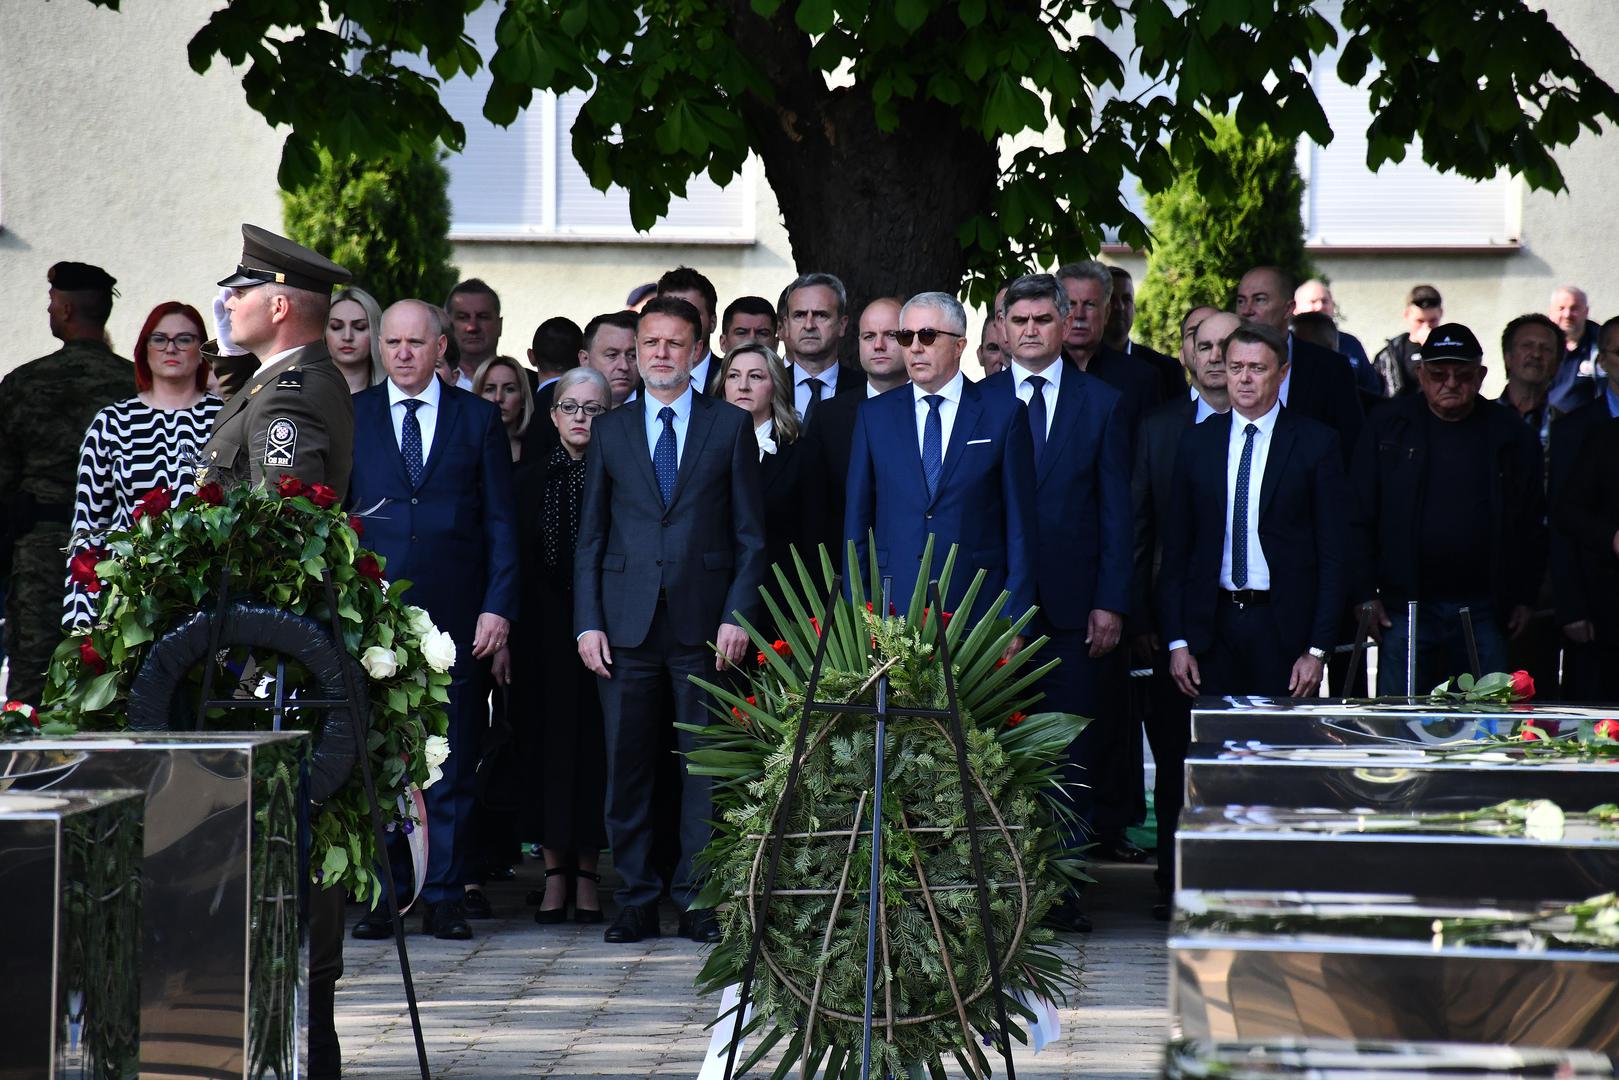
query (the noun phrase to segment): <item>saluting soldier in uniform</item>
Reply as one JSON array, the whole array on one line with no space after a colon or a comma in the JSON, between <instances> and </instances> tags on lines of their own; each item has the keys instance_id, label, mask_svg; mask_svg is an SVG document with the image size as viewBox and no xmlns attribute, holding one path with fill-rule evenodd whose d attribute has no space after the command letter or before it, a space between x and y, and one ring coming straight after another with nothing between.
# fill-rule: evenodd
<instances>
[{"instance_id":1,"label":"saluting soldier in uniform","mask_svg":"<svg viewBox=\"0 0 1619 1080\"><path fill-rule=\"evenodd\" d=\"M324 339L332 289L351 280L349 271L315 252L257 226L243 224L243 255L235 273L218 283L233 291L224 302L231 342L263 359L263 364L221 410L203 454L202 482L273 484L284 474L334 487L340 500L346 493L352 466L353 408L347 383L329 356ZM315 1080L335 1080L340 1074L340 1051L334 1022L335 984L342 973L344 891L333 886L311 889L309 931L309 1075Z\"/></svg>"},{"instance_id":2,"label":"saluting soldier in uniform","mask_svg":"<svg viewBox=\"0 0 1619 1080\"><path fill-rule=\"evenodd\" d=\"M61 617L66 581L66 559L80 447L87 427L99 410L134 393L134 365L112 351L104 338L116 281L98 266L60 261L48 270L50 332L64 343L58 351L20 366L0 381L0 565L5 564L5 548L10 544L13 558L6 612L5 643L11 666L6 696L38 705L44 689L46 668L61 637Z\"/></svg>"},{"instance_id":3,"label":"saluting soldier in uniform","mask_svg":"<svg viewBox=\"0 0 1619 1080\"><path fill-rule=\"evenodd\" d=\"M348 385L327 352L324 336L332 287L351 281L349 271L315 252L256 226L243 224L243 257L235 273L219 283L233 292L225 302L232 342L262 358L264 364L221 410L203 455L204 480L272 485L284 474L334 488L340 498L345 494L352 465L353 413Z\"/></svg>"}]
</instances>

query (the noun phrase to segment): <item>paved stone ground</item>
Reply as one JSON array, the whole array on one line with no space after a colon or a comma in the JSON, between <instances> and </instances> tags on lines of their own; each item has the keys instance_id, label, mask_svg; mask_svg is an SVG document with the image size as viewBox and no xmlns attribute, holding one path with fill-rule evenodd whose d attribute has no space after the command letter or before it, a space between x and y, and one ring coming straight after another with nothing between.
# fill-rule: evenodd
<instances>
[{"instance_id":1,"label":"paved stone ground","mask_svg":"<svg viewBox=\"0 0 1619 1080\"><path fill-rule=\"evenodd\" d=\"M700 997L691 986L701 963L701 946L672 935L631 946L605 944L599 927L539 927L522 901L524 892L538 883L538 866L527 863L517 883L490 890L499 920L473 924L477 935L471 942L446 942L413 933L408 942L432 1075L449 1080L539 1076L609 1078L659 1076L695 1078L710 1038L704 1027L717 1013L717 1000ZM1101 866L1093 872L1101 884L1091 892L1095 933L1065 938L1084 974L1085 990L1062 1011L1063 1038L1037 1055L1019 1049L1015 1061L1019 1077L1143 1078L1156 1074L1167 1028L1165 926L1150 919L1153 888L1148 867ZM337 1017L348 1079L417 1076L414 1047L393 944L347 940L345 950L346 973L337 990ZM674 913L667 910L663 930L674 934ZM350 923L360 911L350 906Z\"/></svg>"}]
</instances>

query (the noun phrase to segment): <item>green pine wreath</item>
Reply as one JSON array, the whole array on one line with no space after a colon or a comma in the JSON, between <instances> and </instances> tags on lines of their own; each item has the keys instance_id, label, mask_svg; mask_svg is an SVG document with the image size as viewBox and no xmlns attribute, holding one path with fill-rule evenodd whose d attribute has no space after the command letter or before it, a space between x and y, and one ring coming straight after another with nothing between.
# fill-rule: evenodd
<instances>
[{"instance_id":1,"label":"green pine wreath","mask_svg":"<svg viewBox=\"0 0 1619 1080\"><path fill-rule=\"evenodd\" d=\"M1061 999L1078 984L1040 920L1083 873L1062 846L1060 826L1073 824L1060 773L1068 745L1089 721L1066 713L1029 713L1040 697L1032 688L1057 662L1037 663L1042 637L1003 663L1005 647L1030 622L1032 610L1014 622L1000 616L1009 594L1002 593L976 625L932 614L924 593L933 554L930 542L907 611L880 617L866 601L863 582L828 603L834 572L823 550L818 582L795 552L796 585L779 566L765 600L779 639L744 624L759 650L745 690L705 682L722 722L691 729L701 737L687 768L712 778L719 831L699 862L708 879L699 904L718 907L722 936L697 979L707 993L740 981L749 952L768 857L766 843L783 794L821 631L828 634L817 699L874 705L877 672L887 673L890 707L947 708L947 687L935 653L941 629L949 646L967 748L985 875L991 885L992 923L1015 1040L1025 1038L1018 1021L1031 1015L1011 994ZM879 956L873 1038L873 1075L941 1076L950 1057L970 1076L990 1075L983 1039L997 1031L987 949L975 890L963 793L950 728L936 719L891 717L887 725ZM801 1067L805 1078L858 1076L862 1036L875 730L872 718L816 712L810 731L752 993L754 1017L745 1031L759 1041L739 1065L751 1066L785 1041L776 1077ZM956 552L952 548L940 574L940 595L947 595ZM960 603L970 611L985 579L980 570ZM718 1020L729 1033L735 1010Z\"/></svg>"}]
</instances>

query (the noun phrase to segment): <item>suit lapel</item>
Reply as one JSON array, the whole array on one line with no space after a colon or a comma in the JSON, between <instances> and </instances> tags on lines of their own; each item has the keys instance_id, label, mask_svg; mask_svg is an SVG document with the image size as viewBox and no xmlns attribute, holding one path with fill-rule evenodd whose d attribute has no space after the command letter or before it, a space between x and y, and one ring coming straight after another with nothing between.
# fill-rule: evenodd
<instances>
[{"instance_id":1,"label":"suit lapel","mask_svg":"<svg viewBox=\"0 0 1619 1080\"><path fill-rule=\"evenodd\" d=\"M964 453L964 447L971 438L982 411L978 387L974 384L964 382L961 397L953 424L949 443L943 462L937 486L929 505L936 502L939 494L945 490L956 467ZM918 446L918 459L920 464L920 450Z\"/></svg>"},{"instance_id":2,"label":"suit lapel","mask_svg":"<svg viewBox=\"0 0 1619 1080\"><path fill-rule=\"evenodd\" d=\"M436 419L432 446L424 463L421 482L417 487L424 486L444 454L445 448L455 434L464 414L463 400L452 388L440 387L439 415ZM399 457L403 466L403 454Z\"/></svg>"},{"instance_id":3,"label":"suit lapel","mask_svg":"<svg viewBox=\"0 0 1619 1080\"><path fill-rule=\"evenodd\" d=\"M715 423L716 401L706 396L694 395L675 483L669 503L671 507L678 501Z\"/></svg>"},{"instance_id":4,"label":"suit lapel","mask_svg":"<svg viewBox=\"0 0 1619 1080\"><path fill-rule=\"evenodd\" d=\"M1278 415L1262 478L1258 520L1262 522L1267 511L1275 496L1280 477L1296 440L1296 431L1285 406Z\"/></svg>"},{"instance_id":5,"label":"suit lapel","mask_svg":"<svg viewBox=\"0 0 1619 1080\"><path fill-rule=\"evenodd\" d=\"M627 450L632 461L636 462L636 471L643 476L653 496L661 506L662 500L661 490L658 485L650 451L646 442L646 411L648 400L643 388L634 401L621 406L621 410L627 410L633 418L625 427L625 437L628 441Z\"/></svg>"}]
</instances>

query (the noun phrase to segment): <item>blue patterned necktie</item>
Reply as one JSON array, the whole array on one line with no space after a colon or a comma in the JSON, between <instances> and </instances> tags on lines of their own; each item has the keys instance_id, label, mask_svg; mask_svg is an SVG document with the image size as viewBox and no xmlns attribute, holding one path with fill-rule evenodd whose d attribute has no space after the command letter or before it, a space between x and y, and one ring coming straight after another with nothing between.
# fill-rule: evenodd
<instances>
[{"instance_id":1,"label":"blue patterned necktie","mask_svg":"<svg viewBox=\"0 0 1619 1080\"><path fill-rule=\"evenodd\" d=\"M674 412L671 407L665 406L658 411L657 418L663 422L663 429L655 445L653 456L653 464L663 503L666 507L672 498L678 467L676 438L673 426Z\"/></svg>"},{"instance_id":2,"label":"blue patterned necktie","mask_svg":"<svg viewBox=\"0 0 1619 1080\"><path fill-rule=\"evenodd\" d=\"M925 421L922 448L922 463L925 482L930 500L935 495L942 467L942 423L940 408L944 399L939 395L926 395L923 400L929 405L930 411Z\"/></svg>"},{"instance_id":3,"label":"blue patterned necktie","mask_svg":"<svg viewBox=\"0 0 1619 1080\"><path fill-rule=\"evenodd\" d=\"M1240 461L1233 504L1231 529L1232 533L1232 580L1235 588L1241 589L1246 587L1248 579L1248 510L1251 469L1255 437L1259 430L1256 424L1248 423L1244 429L1245 439Z\"/></svg>"},{"instance_id":4,"label":"blue patterned necktie","mask_svg":"<svg viewBox=\"0 0 1619 1080\"><path fill-rule=\"evenodd\" d=\"M1047 381L1043 376L1033 375L1027 378L1026 382L1033 389L1028 404L1028 415L1033 441L1033 457L1035 465L1039 465L1046 441L1047 421L1047 411L1043 388Z\"/></svg>"},{"instance_id":5,"label":"blue patterned necktie","mask_svg":"<svg viewBox=\"0 0 1619 1080\"><path fill-rule=\"evenodd\" d=\"M422 431L416 414L418 409L425 403L420 400L408 399L402 402L406 410L402 426L401 443L401 451L409 480L413 489L420 485L424 467Z\"/></svg>"}]
</instances>

